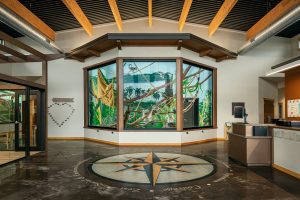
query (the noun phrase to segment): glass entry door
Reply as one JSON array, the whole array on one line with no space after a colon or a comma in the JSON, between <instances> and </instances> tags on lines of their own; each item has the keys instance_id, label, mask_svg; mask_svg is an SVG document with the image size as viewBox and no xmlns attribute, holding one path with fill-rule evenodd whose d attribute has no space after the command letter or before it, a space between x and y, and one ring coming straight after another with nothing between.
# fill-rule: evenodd
<instances>
[{"instance_id":1,"label":"glass entry door","mask_svg":"<svg viewBox=\"0 0 300 200\"><path fill-rule=\"evenodd\" d=\"M25 148L26 139L25 134L27 128L29 131L29 142L30 150L32 151L36 151L41 150L40 146L41 142L40 132L42 124L41 124L39 119L40 119L42 109L41 108L41 95L40 91L36 90L30 90L29 101L27 104L25 91L20 92L17 96L18 96L18 108L16 108L16 112L15 133L16 149L19 150L24 150ZM27 111L28 113L29 118L26 117L25 114ZM25 126L29 125L29 127ZM26 107L29 106L28 108Z\"/></svg>"},{"instance_id":2,"label":"glass entry door","mask_svg":"<svg viewBox=\"0 0 300 200\"><path fill-rule=\"evenodd\" d=\"M26 87L20 85L8 83L6 82L0 81L0 165L25 157L25 131L23 123L24 113L22 110L22 105L25 100L25 93ZM19 146L23 146L23 149L19 148Z\"/></svg>"},{"instance_id":3,"label":"glass entry door","mask_svg":"<svg viewBox=\"0 0 300 200\"><path fill-rule=\"evenodd\" d=\"M44 90L33 89L29 87L21 85L9 83L0 80L0 165L29 156L32 152L30 151L36 151L36 152L45 150L45 138L46 124L45 120L46 116L45 113L46 99Z\"/></svg>"},{"instance_id":4,"label":"glass entry door","mask_svg":"<svg viewBox=\"0 0 300 200\"><path fill-rule=\"evenodd\" d=\"M16 91L15 110L15 147L16 151L24 151L25 147L26 126L26 117L24 116L26 112L26 99L25 90L19 90L17 91Z\"/></svg>"}]
</instances>

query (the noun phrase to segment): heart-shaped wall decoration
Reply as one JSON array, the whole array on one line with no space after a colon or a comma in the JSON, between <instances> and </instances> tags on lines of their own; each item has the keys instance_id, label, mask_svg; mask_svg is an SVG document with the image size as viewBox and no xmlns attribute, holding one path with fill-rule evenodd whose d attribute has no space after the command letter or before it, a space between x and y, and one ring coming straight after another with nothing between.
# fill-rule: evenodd
<instances>
[{"instance_id":1,"label":"heart-shaped wall decoration","mask_svg":"<svg viewBox=\"0 0 300 200\"><path fill-rule=\"evenodd\" d=\"M48 114L53 122L59 127L62 127L71 117L74 114L75 110L72 105L71 105L67 103L52 103L48 108Z\"/></svg>"}]
</instances>

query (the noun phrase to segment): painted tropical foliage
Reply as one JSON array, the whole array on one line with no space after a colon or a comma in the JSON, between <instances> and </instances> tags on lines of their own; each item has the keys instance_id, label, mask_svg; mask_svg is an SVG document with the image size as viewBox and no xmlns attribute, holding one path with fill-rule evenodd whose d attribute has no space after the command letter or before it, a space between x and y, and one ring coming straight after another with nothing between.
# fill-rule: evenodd
<instances>
[{"instance_id":1,"label":"painted tropical foliage","mask_svg":"<svg viewBox=\"0 0 300 200\"><path fill-rule=\"evenodd\" d=\"M175 129L176 125L176 61L124 61L124 75L123 79L124 85L124 122L125 128L132 129L139 129L146 128L150 129L167 128Z\"/></svg>"},{"instance_id":2,"label":"painted tropical foliage","mask_svg":"<svg viewBox=\"0 0 300 200\"><path fill-rule=\"evenodd\" d=\"M14 91L6 90L1 90L0 93L0 123L10 123L15 121L15 93Z\"/></svg>"},{"instance_id":3,"label":"painted tropical foliage","mask_svg":"<svg viewBox=\"0 0 300 200\"><path fill-rule=\"evenodd\" d=\"M114 63L104 66L99 66L99 68L93 69L88 71L88 81L89 101L88 105L89 111L89 126L95 126L112 128L116 127L117 120L116 97L117 92L116 89L116 63Z\"/></svg>"},{"instance_id":4,"label":"painted tropical foliage","mask_svg":"<svg viewBox=\"0 0 300 200\"><path fill-rule=\"evenodd\" d=\"M213 125L212 114L213 114L212 109L213 102L212 95L212 71L185 63L183 65L183 93L184 111L183 109L184 115L184 128L203 127L208 127Z\"/></svg>"}]
</instances>

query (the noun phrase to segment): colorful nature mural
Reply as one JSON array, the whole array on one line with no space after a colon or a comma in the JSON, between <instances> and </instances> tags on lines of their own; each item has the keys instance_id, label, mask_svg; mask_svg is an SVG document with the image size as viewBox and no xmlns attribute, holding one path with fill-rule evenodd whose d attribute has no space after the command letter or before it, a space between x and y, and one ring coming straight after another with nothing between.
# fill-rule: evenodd
<instances>
[{"instance_id":1,"label":"colorful nature mural","mask_svg":"<svg viewBox=\"0 0 300 200\"><path fill-rule=\"evenodd\" d=\"M213 125L213 119L212 104L213 106L212 92L213 88L212 87L212 71L185 63L183 65L183 73L182 77L183 81L183 95L184 111L183 109L184 115L184 128L209 127Z\"/></svg>"},{"instance_id":2,"label":"colorful nature mural","mask_svg":"<svg viewBox=\"0 0 300 200\"><path fill-rule=\"evenodd\" d=\"M0 93L0 123L8 123L15 122L15 93L14 91L6 90L1 90Z\"/></svg>"},{"instance_id":3,"label":"colorful nature mural","mask_svg":"<svg viewBox=\"0 0 300 200\"><path fill-rule=\"evenodd\" d=\"M124 75L123 79L124 85L124 126L128 129L158 129L165 128L176 129L176 61L128 61L124 60Z\"/></svg>"},{"instance_id":4,"label":"colorful nature mural","mask_svg":"<svg viewBox=\"0 0 300 200\"><path fill-rule=\"evenodd\" d=\"M89 117L89 126L94 126L112 128L116 128L117 119L116 98L117 91L116 90L116 63L112 63L104 66L98 66L100 67L88 71L88 85L89 99L88 103Z\"/></svg>"}]
</instances>

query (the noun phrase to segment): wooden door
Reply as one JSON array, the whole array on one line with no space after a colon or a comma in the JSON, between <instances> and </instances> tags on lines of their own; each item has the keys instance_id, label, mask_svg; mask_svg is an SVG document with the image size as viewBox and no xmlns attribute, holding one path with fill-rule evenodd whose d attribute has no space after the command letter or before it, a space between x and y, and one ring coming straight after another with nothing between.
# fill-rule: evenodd
<instances>
[{"instance_id":1,"label":"wooden door","mask_svg":"<svg viewBox=\"0 0 300 200\"><path fill-rule=\"evenodd\" d=\"M264 99L264 123L268 123L266 124L272 123L272 119L274 119L274 100L272 99Z\"/></svg>"}]
</instances>

